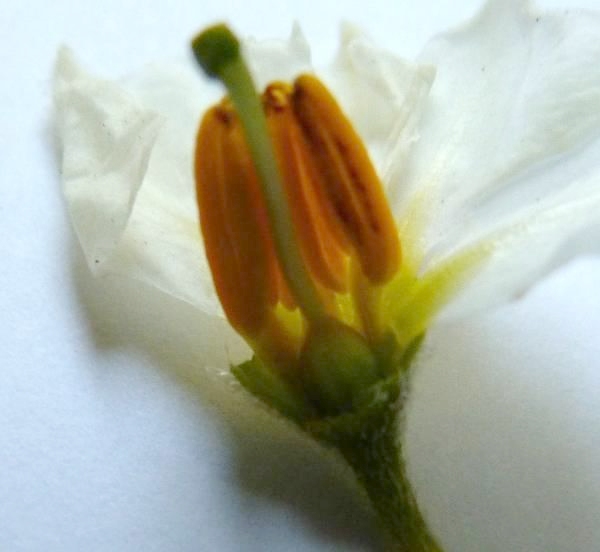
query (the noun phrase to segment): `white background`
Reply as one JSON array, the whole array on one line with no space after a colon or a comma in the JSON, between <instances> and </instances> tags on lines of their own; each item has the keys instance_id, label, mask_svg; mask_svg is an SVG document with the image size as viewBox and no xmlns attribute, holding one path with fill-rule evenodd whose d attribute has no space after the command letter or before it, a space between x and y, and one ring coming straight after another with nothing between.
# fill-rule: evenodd
<instances>
[{"instance_id":1,"label":"white background","mask_svg":"<svg viewBox=\"0 0 600 552\"><path fill-rule=\"evenodd\" d=\"M8 552L101 551L378 551L379 547L372 517L334 465L285 427L252 418L227 399L228 390L196 373L194 385L188 381L200 361L203 341L219 338L219 328L200 336L201 318L186 306L122 281L92 281L73 236L59 192L57 147L52 123L51 78L53 60L59 43L70 44L89 68L114 78L155 59L182 57L193 32L217 19L228 19L241 34L259 37L286 36L294 19L301 22L319 63L333 54L341 18L361 24L379 43L407 57L415 56L429 36L464 19L478 7L479 0L320 2L214 1L126 1L81 2L32 0L0 4L1 67L0 108L0 550ZM428 362L417 376L408 421L408 451L411 475L424 509L447 552L589 552L600 549L600 345L595 341L600 327L600 262L586 259L563 269L522 301L483 318L434 330ZM595 0L554 0L543 5L594 7Z\"/></svg>"}]
</instances>

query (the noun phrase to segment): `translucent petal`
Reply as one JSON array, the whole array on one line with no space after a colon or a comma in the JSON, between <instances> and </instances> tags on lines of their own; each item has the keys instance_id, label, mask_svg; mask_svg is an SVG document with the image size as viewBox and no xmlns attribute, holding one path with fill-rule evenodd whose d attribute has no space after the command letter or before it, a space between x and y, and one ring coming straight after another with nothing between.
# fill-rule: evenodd
<instances>
[{"instance_id":1,"label":"translucent petal","mask_svg":"<svg viewBox=\"0 0 600 552\"><path fill-rule=\"evenodd\" d=\"M64 144L70 144L63 149L62 174L65 185L64 191L77 233L93 270L99 269L111 254L125 229L138 192L147 172L150 155L155 144L162 122L157 115L141 108L122 91L113 85L87 76L79 68L68 50L62 49L59 54L56 70L56 98L59 132Z\"/></svg>"},{"instance_id":2,"label":"translucent petal","mask_svg":"<svg viewBox=\"0 0 600 552\"><path fill-rule=\"evenodd\" d=\"M404 230L425 269L433 268L450 254L477 243L491 260L453 311L463 314L518 295L553 267L582 249L575 238L584 238L597 247L599 234L587 229L599 225L600 192L600 16L588 12L536 13L527 2L516 0L491 0L476 18L463 27L430 41L420 59L435 66L437 71L429 102L419 125L420 139L408 156L408 164L395 164L390 174L395 193L395 207Z\"/></svg>"},{"instance_id":3,"label":"translucent petal","mask_svg":"<svg viewBox=\"0 0 600 552\"><path fill-rule=\"evenodd\" d=\"M56 67L56 98L58 127L63 144L63 179L65 194L74 225L90 266L98 272L122 274L146 282L179 298L201 307L209 313L220 312L211 284L199 234L192 176L192 149L182 147L183 143L194 143L198 113L207 101L207 91L187 73L176 67L165 70L149 70L135 82L130 82L127 88L92 77L79 68L67 50L61 50Z\"/></svg>"},{"instance_id":4,"label":"translucent petal","mask_svg":"<svg viewBox=\"0 0 600 552\"><path fill-rule=\"evenodd\" d=\"M271 81L292 81L298 74L312 70L310 49L299 25L295 23L287 41L277 40L263 40L249 39L244 42L244 51L249 63L257 88L262 91Z\"/></svg>"},{"instance_id":5,"label":"translucent petal","mask_svg":"<svg viewBox=\"0 0 600 552\"><path fill-rule=\"evenodd\" d=\"M340 45L335 61L329 70L322 75L324 80L344 110L349 115L359 134L367 144L375 165L379 167L385 183L389 182L385 175L386 166L382 164L382 159L390 148L394 148L393 155L389 155L396 165L401 164L408 145L416 139L415 124L419 117L433 80L435 71L432 66L413 64L377 47L356 27L346 24L341 28Z\"/></svg>"}]
</instances>

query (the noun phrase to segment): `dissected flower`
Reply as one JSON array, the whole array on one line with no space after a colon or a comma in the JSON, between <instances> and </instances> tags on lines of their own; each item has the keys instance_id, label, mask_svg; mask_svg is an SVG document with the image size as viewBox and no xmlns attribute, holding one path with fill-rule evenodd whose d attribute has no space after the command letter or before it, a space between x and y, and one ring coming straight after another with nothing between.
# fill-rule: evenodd
<instances>
[{"instance_id":1,"label":"dissected flower","mask_svg":"<svg viewBox=\"0 0 600 552\"><path fill-rule=\"evenodd\" d=\"M141 77L118 84L90 77L64 49L57 64L56 95L59 127L64 146L63 173L66 195L75 228L93 272L115 272L142 280L215 316L222 316L206 259L210 262L217 292L229 320L258 356L233 370L246 388L318 439L337 448L353 468L401 550L438 550L422 524L396 446L397 414L390 415L390 406L402 407L402 385L420 339L435 319L463 316L521 295L530 285L577 253L598 250L600 222L600 17L584 13L536 13L526 1L492 0L465 26L430 41L415 65L377 49L355 29L345 28L337 60L323 71L311 68L308 47L297 27L287 43L246 43L245 52L258 87L265 90L262 100L286 199L278 202L294 230L287 242L273 218L256 158L230 99L219 99L188 65L149 68ZM194 196L193 149L198 119L204 113L196 154L196 174L206 252L200 237ZM386 444L374 455L375 435ZM312 75L315 71L333 95Z\"/></svg>"}]
</instances>

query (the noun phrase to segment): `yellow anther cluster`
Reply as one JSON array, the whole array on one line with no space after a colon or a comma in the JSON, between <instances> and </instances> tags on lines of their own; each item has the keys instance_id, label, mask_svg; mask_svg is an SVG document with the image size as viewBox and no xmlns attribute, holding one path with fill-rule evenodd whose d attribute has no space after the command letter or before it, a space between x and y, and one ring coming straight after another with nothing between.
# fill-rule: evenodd
<instances>
[{"instance_id":1,"label":"yellow anther cluster","mask_svg":"<svg viewBox=\"0 0 600 552\"><path fill-rule=\"evenodd\" d=\"M317 292L325 314L362 330L361 314L366 299L355 294L379 288L396 273L400 263L400 246L397 231L381 185L363 144L335 100L323 84L313 76L301 75L292 85L276 81L267 87L261 98L267 126L283 184L296 239L307 273ZM274 320L280 320L284 311L300 311L299 320L306 325L315 322L305 316L300 298L294 296L275 246L261 185L238 116L227 98L205 114L198 133L196 156L197 193L206 251L218 294L227 316L234 327L249 340L261 340L266 331L273 332Z\"/></svg>"}]
</instances>

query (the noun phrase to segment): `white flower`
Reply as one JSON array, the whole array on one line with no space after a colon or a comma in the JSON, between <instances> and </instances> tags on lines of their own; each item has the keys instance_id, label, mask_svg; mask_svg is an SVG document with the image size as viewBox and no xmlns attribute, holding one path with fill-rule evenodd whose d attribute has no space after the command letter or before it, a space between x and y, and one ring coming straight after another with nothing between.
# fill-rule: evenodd
<instances>
[{"instance_id":1,"label":"white flower","mask_svg":"<svg viewBox=\"0 0 600 552\"><path fill-rule=\"evenodd\" d=\"M463 317L521 295L533 284L578 253L597 251L600 237L600 16L588 13L538 13L522 0L490 0L478 16L461 28L432 39L414 65L380 50L352 28L344 31L338 56L330 67L316 71L329 86L367 144L384 181L398 224L406 261L418 267L423 279L468 252L476 252L480 269L447 299L440 317ZM59 128L63 143L63 172L65 191L74 225L93 273L117 273L141 280L196 306L208 315L222 317L199 235L192 169L193 143L200 115L221 94L199 76L192 63L148 68L140 76L117 84L92 77L78 67L70 53L63 49L57 63L56 96ZM246 43L247 56L260 86L273 79L288 79L311 68L308 46L296 27L287 43Z\"/></svg>"}]
</instances>

